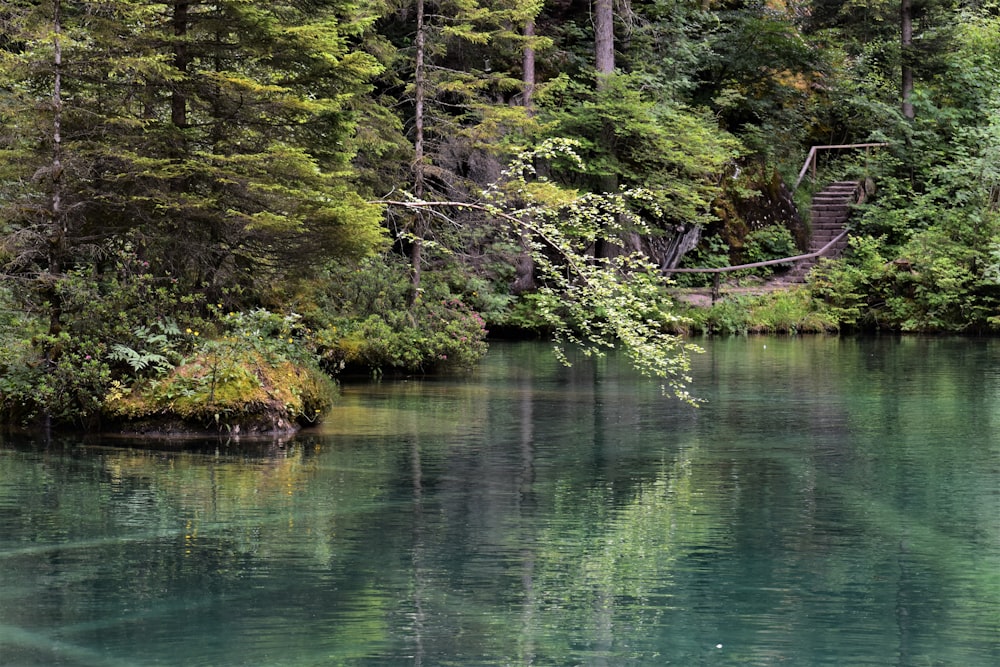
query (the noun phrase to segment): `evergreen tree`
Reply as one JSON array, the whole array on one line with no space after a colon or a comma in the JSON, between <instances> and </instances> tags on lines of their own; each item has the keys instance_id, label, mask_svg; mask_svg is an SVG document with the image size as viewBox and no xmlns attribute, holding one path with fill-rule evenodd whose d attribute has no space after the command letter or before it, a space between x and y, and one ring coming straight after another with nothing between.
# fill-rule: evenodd
<instances>
[{"instance_id":1,"label":"evergreen tree","mask_svg":"<svg viewBox=\"0 0 1000 667\"><path fill-rule=\"evenodd\" d=\"M510 0L481 3L471 0L433 2L417 0L386 17L380 29L400 50L392 78L384 83L399 100L398 108L412 148L411 174L396 173L384 186L385 191L404 184L417 200L468 201L498 175L505 151L502 145L530 123L526 107L512 103L524 95L522 67L525 46L534 47L546 41L517 30L532 20L538 8L534 3ZM404 219L390 221L411 258L414 303L420 295L422 268L431 259L424 255L425 242L452 230L436 230L421 210L406 211ZM438 239L446 248L467 245L466 241ZM473 216L465 221L471 228L486 224L481 216Z\"/></svg>"},{"instance_id":2,"label":"evergreen tree","mask_svg":"<svg viewBox=\"0 0 1000 667\"><path fill-rule=\"evenodd\" d=\"M230 288L257 288L332 254L364 252L379 241L379 209L366 204L351 184L349 168L354 152L352 116L378 66L371 57L351 47L374 17L357 3L309 2L262 6L248 2L61 2L44 3L8 2L2 11L7 43L19 45L5 52L2 67L7 86L0 110L9 139L0 158L6 172L3 180L9 271L25 277L40 270L44 231L54 217L61 217L63 260L48 263L49 281L108 239L129 237L148 261L214 299ZM37 205L59 194L60 208ZM56 87L61 100L42 105ZM53 124L61 125L61 140L54 139ZM61 154L57 171L52 156Z\"/></svg>"},{"instance_id":3,"label":"evergreen tree","mask_svg":"<svg viewBox=\"0 0 1000 667\"><path fill-rule=\"evenodd\" d=\"M198 320L212 328L225 327L223 312L272 301L288 279L312 273L326 260L365 254L382 243L381 210L358 195L350 167L356 151L355 115L367 112L368 79L379 70L374 58L356 47L373 18L362 3L317 0L267 5L241 1L83 2L14 0L0 5L0 225L0 271L27 317L21 340L0 346L0 404L13 411L80 423L101 414L113 383L135 378L131 373L169 367L204 339L176 322Z\"/></svg>"}]
</instances>

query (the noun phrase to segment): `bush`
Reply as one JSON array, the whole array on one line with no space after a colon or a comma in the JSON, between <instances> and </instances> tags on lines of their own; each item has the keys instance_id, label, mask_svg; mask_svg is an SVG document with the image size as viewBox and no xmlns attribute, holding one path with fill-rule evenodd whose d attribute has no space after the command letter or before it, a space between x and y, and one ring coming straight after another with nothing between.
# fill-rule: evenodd
<instances>
[{"instance_id":1,"label":"bush","mask_svg":"<svg viewBox=\"0 0 1000 667\"><path fill-rule=\"evenodd\" d=\"M203 428L215 427L243 431L281 431L314 421L330 407L336 389L333 381L319 369L314 351L317 343L297 313L277 314L263 308L245 312L218 313L214 324L220 333L214 338L205 338L199 331L188 329L183 333L192 340L192 352L168 371L140 378L130 385L119 380L112 383L103 405L108 416L133 428Z\"/></svg>"},{"instance_id":2,"label":"bush","mask_svg":"<svg viewBox=\"0 0 1000 667\"><path fill-rule=\"evenodd\" d=\"M227 337L221 340L204 340L194 353L161 378L142 380L130 387L118 381L113 382L102 406L108 416L127 425L130 430L177 430L217 428L235 432L264 432L291 430L298 425L314 422L330 407L335 391L334 383L315 366L294 362L271 349L263 349L256 342L236 337Z\"/></svg>"},{"instance_id":3,"label":"bush","mask_svg":"<svg viewBox=\"0 0 1000 667\"><path fill-rule=\"evenodd\" d=\"M456 298L432 304L422 303L408 312L370 315L363 320L345 321L341 327L332 326L319 336L326 343L321 346L321 357L327 367L341 368L362 366L380 372L390 369L412 372L449 368L471 368L485 353L487 348L485 323L481 316L467 308Z\"/></svg>"},{"instance_id":4,"label":"bush","mask_svg":"<svg viewBox=\"0 0 1000 667\"><path fill-rule=\"evenodd\" d=\"M411 285L408 262L394 254L368 260L357 266L343 265L331 268L328 286L320 289L310 298L317 306L310 314L310 324L316 329L310 336L323 368L333 373L346 369L366 369L377 373L389 370L415 372L472 367L487 351L485 321L479 313L468 305L466 299L484 301L477 289L484 287L480 282L466 285L467 296L455 294L447 279L448 272L425 272L421 295L416 304L411 304Z\"/></svg>"},{"instance_id":5,"label":"bush","mask_svg":"<svg viewBox=\"0 0 1000 667\"><path fill-rule=\"evenodd\" d=\"M104 394L111 381L112 373L110 366L103 358L104 343L88 337L74 337L65 331L57 335L39 334L29 339L8 337L0 359L0 397L8 422L25 423L44 421L51 424L74 424L89 428L99 421Z\"/></svg>"},{"instance_id":6,"label":"bush","mask_svg":"<svg viewBox=\"0 0 1000 667\"><path fill-rule=\"evenodd\" d=\"M685 254L679 266L681 268L722 268L730 265L730 250L728 244L717 235L702 237L697 247L689 253ZM679 287L685 288L710 286L713 280L712 273L675 273L671 275L671 280Z\"/></svg>"},{"instance_id":7,"label":"bush","mask_svg":"<svg viewBox=\"0 0 1000 667\"><path fill-rule=\"evenodd\" d=\"M881 252L881 239L864 236L850 236L848 257L834 261L824 260L810 273L808 287L811 297L824 304L832 316L843 326L867 328L875 328L888 319L884 291L888 273L887 263Z\"/></svg>"},{"instance_id":8,"label":"bush","mask_svg":"<svg viewBox=\"0 0 1000 667\"><path fill-rule=\"evenodd\" d=\"M236 416L248 424L256 413L263 420L252 428L288 428L297 421L311 420L329 404L332 382L321 374L315 360L315 342L297 314L281 315L260 309L239 313L224 313L221 304L205 304L203 299L182 294L175 280L153 276L148 263L136 257L127 243L112 246L100 261L71 270L56 285L62 310L61 325L52 334L47 320L32 314L7 291L0 293L0 399L7 423L39 422L95 428L105 416L119 422L133 419L187 422L212 425Z\"/></svg>"},{"instance_id":9,"label":"bush","mask_svg":"<svg viewBox=\"0 0 1000 667\"><path fill-rule=\"evenodd\" d=\"M91 428L99 422L104 397L113 379L152 377L171 369L191 347L189 337L182 336L175 316L195 320L197 299L181 294L176 281L168 277L154 277L149 263L137 255L131 242L113 242L95 254L95 258L68 271L52 286L61 310L58 326L51 326L46 317L52 304L37 304L26 294L22 304L14 293L4 292L2 305L9 308L0 326L0 402L9 422L30 422L42 420L55 425L70 424Z\"/></svg>"},{"instance_id":10,"label":"bush","mask_svg":"<svg viewBox=\"0 0 1000 667\"><path fill-rule=\"evenodd\" d=\"M770 226L751 232L745 239L743 250L744 263L752 263L784 258L799 255L792 233L784 226ZM758 275L770 275L776 270L775 266L755 268L754 273ZM786 270L789 265L785 265Z\"/></svg>"},{"instance_id":11,"label":"bush","mask_svg":"<svg viewBox=\"0 0 1000 667\"><path fill-rule=\"evenodd\" d=\"M804 289L787 289L757 296L743 296L729 297L708 308L693 309L685 315L693 321L691 331L712 334L787 333L820 333L837 331L837 319L821 304L811 299L809 292Z\"/></svg>"}]
</instances>

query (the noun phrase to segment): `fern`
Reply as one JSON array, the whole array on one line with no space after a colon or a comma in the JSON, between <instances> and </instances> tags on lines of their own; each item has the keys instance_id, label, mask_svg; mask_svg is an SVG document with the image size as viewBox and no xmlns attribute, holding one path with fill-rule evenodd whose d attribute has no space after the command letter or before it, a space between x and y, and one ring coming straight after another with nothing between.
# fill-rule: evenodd
<instances>
[{"instance_id":1,"label":"fern","mask_svg":"<svg viewBox=\"0 0 1000 667\"><path fill-rule=\"evenodd\" d=\"M158 374L168 371L174 367L166 356L157 353L144 350L138 351L122 344L113 344L108 356L110 360L127 364L137 375L148 369L152 369Z\"/></svg>"},{"instance_id":2,"label":"fern","mask_svg":"<svg viewBox=\"0 0 1000 667\"><path fill-rule=\"evenodd\" d=\"M156 376L172 369L175 365L171 358L178 356L172 339L180 338L182 334L178 325L171 317L152 323L159 332L148 326L139 326L133 331L133 335L142 345L133 347L119 343L112 345L108 356L110 360L128 365L136 375L151 371Z\"/></svg>"}]
</instances>

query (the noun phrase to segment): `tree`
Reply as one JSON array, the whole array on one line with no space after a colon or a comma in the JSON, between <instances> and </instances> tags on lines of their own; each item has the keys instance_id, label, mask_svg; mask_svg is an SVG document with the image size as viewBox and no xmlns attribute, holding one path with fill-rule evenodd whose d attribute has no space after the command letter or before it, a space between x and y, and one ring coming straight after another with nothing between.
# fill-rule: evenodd
<instances>
[{"instance_id":1,"label":"tree","mask_svg":"<svg viewBox=\"0 0 1000 667\"><path fill-rule=\"evenodd\" d=\"M3 64L10 90L2 110L8 127L25 140L5 147L8 246L16 261L7 271L27 275L37 268L37 207L27 205L42 184L24 188L43 153L54 151L64 157L61 170L52 170L49 188L70 220L64 224L64 264L85 260L81 249L130 234L144 255L165 272L218 300L232 287L256 288L332 254L363 252L379 242L379 210L366 204L351 184L349 168L354 153L352 113L367 91L366 80L378 71L375 60L351 47L374 18L361 4L318 1L308 6L260 7L240 2L204 3L191 0L156 6L129 2L77 3L63 17L62 33L46 28L53 18L50 4L19 3L7 6L12 39L25 44L19 52L8 52ZM50 138L45 150L32 149L31 138L39 136L45 116L62 128L62 142ZM39 109L37 102L41 89L55 85L63 102ZM66 34L61 64L44 66L59 54L57 34Z\"/></svg>"},{"instance_id":2,"label":"tree","mask_svg":"<svg viewBox=\"0 0 1000 667\"><path fill-rule=\"evenodd\" d=\"M197 318L267 302L279 288L333 258L363 255L382 244L381 209L366 202L353 182L354 116L362 112L377 61L357 47L375 16L364 4L335 0L286 5L180 0L171 3L11 1L0 6L0 126L0 205L4 231L0 244L0 270L26 312L48 319L43 331L30 320L18 358L2 357L5 405L14 397L55 418L97 414L112 378L113 350L142 350L154 324L178 331L166 318Z\"/></svg>"},{"instance_id":3,"label":"tree","mask_svg":"<svg viewBox=\"0 0 1000 667\"><path fill-rule=\"evenodd\" d=\"M393 73L396 79L385 84L394 88L404 127L408 128L412 153L411 168L406 189L418 200L430 199L459 200L471 198L497 174L504 146L521 128L531 124L526 105L511 105L515 97L531 100L522 74L512 71L523 64L529 50L545 44L545 40L513 28L530 24L539 8L534 4L517 0L478 3L474 0L445 0L435 3L419 0L404 6L383 21L382 30L400 50ZM406 220L391 221L411 260L412 302L419 300L424 265L433 260L425 252L438 232L420 209L406 212ZM387 190L400 187L401 173L385 185ZM482 221L467 221L471 227Z\"/></svg>"},{"instance_id":4,"label":"tree","mask_svg":"<svg viewBox=\"0 0 1000 667\"><path fill-rule=\"evenodd\" d=\"M617 238L624 228L645 228L643 221L632 214L636 202L643 201L655 207L655 193L639 188L612 194L582 194L562 189L545 177L538 177L537 163L566 160L582 167L574 142L554 139L516 157L479 202L388 200L378 203L410 210L434 211L446 215L449 210L476 209L504 224L508 235L528 234L533 261L538 268L542 285L533 302L539 317L553 330L558 358L566 361L563 345L576 345L586 354L599 356L620 345L639 371L662 380L676 398L695 404L687 389L690 353L700 351L673 332L685 319L675 314L664 289L666 281L659 269L640 252L621 253L613 257L590 257L585 250L599 238Z\"/></svg>"},{"instance_id":5,"label":"tree","mask_svg":"<svg viewBox=\"0 0 1000 667\"><path fill-rule=\"evenodd\" d=\"M901 59L901 85L900 92L902 113L906 119L913 120L915 115L912 100L914 82L913 81L913 67L911 62L913 42L913 29L912 0L900 0L900 37Z\"/></svg>"}]
</instances>

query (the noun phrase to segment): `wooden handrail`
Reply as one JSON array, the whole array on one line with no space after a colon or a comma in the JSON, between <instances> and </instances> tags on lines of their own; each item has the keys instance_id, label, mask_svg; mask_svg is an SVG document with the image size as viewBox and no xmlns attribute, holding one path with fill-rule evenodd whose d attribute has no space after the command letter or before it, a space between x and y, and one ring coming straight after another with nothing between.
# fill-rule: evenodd
<instances>
[{"instance_id":1,"label":"wooden handrail","mask_svg":"<svg viewBox=\"0 0 1000 667\"><path fill-rule=\"evenodd\" d=\"M804 260L812 259L820 256L842 239L849 233L846 229L820 249L812 253L801 255L740 265L714 268L668 269L663 269L663 273L707 273L714 274L711 292L713 306L721 295L720 280L722 273L745 269L755 268Z\"/></svg>"},{"instance_id":2,"label":"wooden handrail","mask_svg":"<svg viewBox=\"0 0 1000 667\"><path fill-rule=\"evenodd\" d=\"M720 274L729 272L795 262L812 259L822 256L833 246L847 236L849 230L845 229L820 249L814 252L800 255L752 263L732 266L709 268L662 268L663 273L704 273L713 274L713 303L718 296ZM797 189L811 165L813 169L813 176L815 181L816 161L817 152L821 150L830 150L883 147L891 144L885 142L872 142L866 143L814 146L811 147L804 164L792 189L793 193ZM864 191L862 187L861 196L863 201Z\"/></svg>"},{"instance_id":3,"label":"wooden handrail","mask_svg":"<svg viewBox=\"0 0 1000 667\"><path fill-rule=\"evenodd\" d=\"M822 256L827 250L843 238L849 233L846 229L835 237L820 249L811 253L789 257L746 264L722 267L708 268L685 268L663 269L663 273L724 273L738 270L756 268L811 259Z\"/></svg>"},{"instance_id":4,"label":"wooden handrail","mask_svg":"<svg viewBox=\"0 0 1000 667\"><path fill-rule=\"evenodd\" d=\"M883 142L881 143L870 143L852 144L819 146L812 146L808 154L804 164L792 189L793 193L797 189L812 164L813 171L813 177L815 181L817 151L824 150L862 148L883 147L890 144Z\"/></svg>"}]
</instances>

